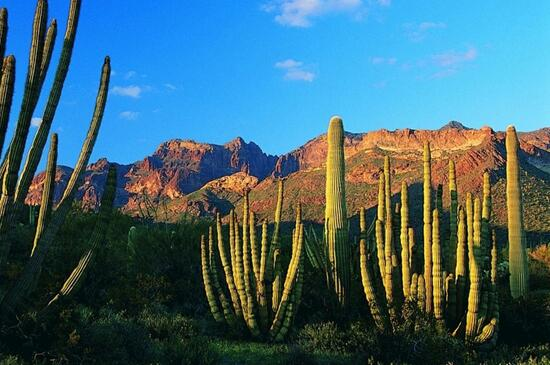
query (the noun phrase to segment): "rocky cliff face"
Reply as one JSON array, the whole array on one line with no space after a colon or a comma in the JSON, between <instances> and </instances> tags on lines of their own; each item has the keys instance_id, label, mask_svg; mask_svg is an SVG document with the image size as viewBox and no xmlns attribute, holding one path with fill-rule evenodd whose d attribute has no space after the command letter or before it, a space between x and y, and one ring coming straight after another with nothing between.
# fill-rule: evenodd
<instances>
[{"instance_id":1,"label":"rocky cliff face","mask_svg":"<svg viewBox=\"0 0 550 365\"><path fill-rule=\"evenodd\" d=\"M161 213L156 219L175 219L185 213L201 216L211 215L218 211L224 214L236 206L244 189L252 189L252 207L261 217L270 218L274 209L276 190L274 179L286 177L286 191L285 214L291 218L291 202L301 201L304 205L304 214L308 220L322 220L324 203L324 167L326 152L326 135L321 135L295 150L279 157L267 155L254 142L246 143L240 137L224 145L215 145L185 140L172 140L161 144L155 152L141 161L128 165L118 165L119 181L116 204L129 214L142 214L144 205L155 205ZM351 214L362 206L373 207L376 201L376 186L384 155L390 155L392 159L393 184L392 189L396 195L403 180L410 184L412 210L421 209L421 198L415 202L415 194L420 194L422 148L424 141L429 141L432 148L432 172L434 189L439 184L444 185L444 201L448 200L446 187L448 159L453 159L456 165L460 195L470 191L480 194L482 173L489 170L495 191L495 218L500 221L505 220L505 207L503 195L506 156L504 144L504 134L485 127L478 130L467 128L457 122L452 122L437 130L419 130L403 129L394 131L382 130L358 134L346 133L345 140L346 172L348 205ZM550 200L550 127L532 132L520 133L521 160L526 186L525 197ZM99 201L108 166L107 160L100 160L89 166L78 196L85 207L96 208ZM42 186L43 173L35 177L27 200L28 204L39 204ZM66 183L71 170L60 166L57 176L57 198ZM550 222L550 201L546 202L540 219ZM530 201L525 201L526 209L530 209Z\"/></svg>"}]
</instances>

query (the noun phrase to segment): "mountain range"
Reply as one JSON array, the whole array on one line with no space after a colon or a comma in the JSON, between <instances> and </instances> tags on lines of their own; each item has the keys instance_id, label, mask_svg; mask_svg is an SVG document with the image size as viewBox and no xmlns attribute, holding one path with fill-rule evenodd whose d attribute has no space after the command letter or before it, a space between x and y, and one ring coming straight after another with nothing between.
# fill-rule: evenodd
<instances>
[{"instance_id":1,"label":"mountain range","mask_svg":"<svg viewBox=\"0 0 550 365\"><path fill-rule=\"evenodd\" d=\"M223 145L212 144L176 139L162 143L150 156L129 165L117 164L118 178L116 204L124 213L164 221L175 221L185 214L200 216L212 216L217 212L225 214L234 208L238 210L242 192L250 188L251 207L260 218L271 218L274 212L277 179L285 178L285 201L283 207L283 218L291 219L294 203L301 201L305 219L317 222L322 221L324 206L324 167L327 145L324 133L289 153L277 156L267 154L254 142L245 142L240 136ZM391 157L393 200L398 203L401 181L406 180L410 187L410 207L413 220L421 216L422 149L424 141L430 141L432 153L432 184L435 190L439 184L443 184L443 203L448 207L448 160L453 159L456 164L459 200L469 191L475 194L481 194L482 173L486 171L490 172L493 194L494 222L503 226L506 220L505 197L505 174L506 154L504 142L505 134L486 127L471 129L453 120L438 130L399 129L394 131L381 130L364 133L345 133L345 147L348 214L355 214L361 206L371 208L376 204L377 184L385 154ZM550 127L534 131L519 133L521 166L526 230L540 233L545 237L550 233ZM105 158L88 166L84 181L78 192L78 197L85 209L96 209L100 199L109 163ZM27 198L27 204L39 205L44 173L35 176ZM69 167L59 166L56 177L56 198L60 194L72 171Z\"/></svg>"}]
</instances>

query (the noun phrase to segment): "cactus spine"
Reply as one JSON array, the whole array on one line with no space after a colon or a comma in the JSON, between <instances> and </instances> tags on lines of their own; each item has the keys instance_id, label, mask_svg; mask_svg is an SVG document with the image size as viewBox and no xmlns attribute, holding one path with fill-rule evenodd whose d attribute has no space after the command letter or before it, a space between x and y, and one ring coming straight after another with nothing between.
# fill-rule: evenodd
<instances>
[{"instance_id":1,"label":"cactus spine","mask_svg":"<svg viewBox=\"0 0 550 365\"><path fill-rule=\"evenodd\" d=\"M507 155L506 166L506 186L508 226L509 261L510 279L510 286L512 297L515 298L524 297L528 292L528 275L526 249L525 238L523 230L522 201L522 194L520 184L520 176L518 154L518 146L519 144L515 128L509 125L506 131L506 151Z\"/></svg>"},{"instance_id":2,"label":"cactus spine","mask_svg":"<svg viewBox=\"0 0 550 365\"><path fill-rule=\"evenodd\" d=\"M429 142L424 142L423 159L423 219L424 225L423 229L424 245L424 277L426 288L426 300L425 307L427 313L431 313L433 309L432 268L432 256L431 240L432 236L431 217L432 213L431 206L431 154Z\"/></svg>"},{"instance_id":3,"label":"cactus spine","mask_svg":"<svg viewBox=\"0 0 550 365\"><path fill-rule=\"evenodd\" d=\"M324 234L328 252L328 260L330 264L332 272L331 283L337 300L338 306L342 309L347 306L350 283L350 266L349 262L351 254L348 239L348 227L345 191L345 171L344 148L344 132L342 119L338 117L333 117L330 121L327 137L328 146L326 168L326 194L325 225Z\"/></svg>"}]
</instances>

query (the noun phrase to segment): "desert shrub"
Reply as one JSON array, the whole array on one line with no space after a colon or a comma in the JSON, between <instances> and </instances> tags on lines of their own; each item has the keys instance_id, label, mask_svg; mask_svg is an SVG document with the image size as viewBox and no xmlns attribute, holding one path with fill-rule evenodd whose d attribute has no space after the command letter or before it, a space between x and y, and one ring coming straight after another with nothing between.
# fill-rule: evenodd
<instances>
[{"instance_id":1,"label":"desert shrub","mask_svg":"<svg viewBox=\"0 0 550 365\"><path fill-rule=\"evenodd\" d=\"M530 344L537 344L550 343L550 290L540 290L531 292L527 298L513 301L508 301L501 306L501 312L500 331L499 338L501 343L518 346L524 346Z\"/></svg>"},{"instance_id":2,"label":"desert shrub","mask_svg":"<svg viewBox=\"0 0 550 365\"><path fill-rule=\"evenodd\" d=\"M325 323L308 324L298 331L295 337L295 342L300 346L303 351L310 353L348 354L368 352L370 354L376 353L379 346L377 336L374 330L365 328L363 324L356 322L352 323L348 328L340 328L335 322L323 322Z\"/></svg>"},{"instance_id":3,"label":"desert shrub","mask_svg":"<svg viewBox=\"0 0 550 365\"><path fill-rule=\"evenodd\" d=\"M19 358L20 357L10 355L3 357L5 356L0 355L0 365L21 365L25 364L24 361Z\"/></svg>"},{"instance_id":4,"label":"desert shrub","mask_svg":"<svg viewBox=\"0 0 550 365\"><path fill-rule=\"evenodd\" d=\"M530 286L531 290L550 290L550 245L546 244L545 246L544 244L537 247L529 252L530 260L529 270L530 278Z\"/></svg>"}]
</instances>

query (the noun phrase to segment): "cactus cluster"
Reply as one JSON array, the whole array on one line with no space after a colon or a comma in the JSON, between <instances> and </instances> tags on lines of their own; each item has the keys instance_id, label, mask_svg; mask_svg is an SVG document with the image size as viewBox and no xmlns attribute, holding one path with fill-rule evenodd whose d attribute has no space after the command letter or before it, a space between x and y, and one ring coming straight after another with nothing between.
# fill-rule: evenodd
<instances>
[{"instance_id":1,"label":"cactus cluster","mask_svg":"<svg viewBox=\"0 0 550 365\"><path fill-rule=\"evenodd\" d=\"M57 23L55 19L47 27L48 11L48 4L46 0L38 0L34 17L27 73L21 106L13 134L0 167L0 178L2 182L0 189L0 270L4 269L9 255L17 218L25 207L24 202L42 155L59 102L71 59L81 7L81 0L71 0L64 39L59 62L45 106L42 121L32 142L25 162L22 167L23 156L28 139L32 117L37 106L50 64L57 34ZM55 179L58 138L56 134L52 134L46 175L32 250L28 261L19 277L0 299L0 308L2 315L10 314L15 310L19 303L29 295L38 282L46 254L69 211L87 165L99 131L107 98L111 70L109 57L106 57L101 72L100 83L92 119L76 165L59 202L54 205L53 190ZM3 148L13 99L16 61L13 55L4 57L8 26L8 14L6 9L0 9L0 57L2 64L0 79L0 150ZM88 264L79 264L69 279L72 283L66 283L60 294L65 295L73 291ZM105 210L110 211L111 202L105 202ZM91 241L92 250L98 238ZM113 180L113 170L109 181Z\"/></svg>"},{"instance_id":2,"label":"cactus cluster","mask_svg":"<svg viewBox=\"0 0 550 365\"><path fill-rule=\"evenodd\" d=\"M229 240L224 240L222 221L219 213L216 218L216 245L214 235L214 228L210 227L208 238L201 236L201 254L202 274L206 296L212 314L215 320L226 325L235 330L246 327L253 338L280 341L284 339L289 330L301 300L304 271L304 256L303 243L304 229L301 217L301 206L297 205L295 226L292 236L292 250L290 262L285 276L282 271L281 254L280 223L283 198L283 180L278 182L278 195L273 234L270 244L268 236L268 224L265 219L261 225L261 240L257 240L257 224L255 214L250 210L248 192L244 193L242 220L241 225L235 212L231 211L228 218ZM221 264L222 272L218 269L218 259ZM225 278L225 284L220 280L220 276Z\"/></svg>"},{"instance_id":3,"label":"cactus cluster","mask_svg":"<svg viewBox=\"0 0 550 365\"><path fill-rule=\"evenodd\" d=\"M400 240L392 240L392 225L391 186L390 159L386 157L383 172L380 176L378 213L376 219L375 248L369 249L364 210L360 211L360 263L362 280L366 298L376 325L381 331L391 331L403 318L406 311L400 309L410 303L416 303L420 310L433 316L440 328L444 328L454 335L476 344L494 344L497 338L499 316L496 272L497 264L497 254L495 236L490 234L491 197L488 172L483 177L483 200L476 198L472 201L472 194L466 196L466 211L458 203L454 162L449 163L449 187L451 202L449 247L445 250L446 235L442 233L442 203L440 194L432 210L430 148L427 143L424 147L424 260L423 271L417 269L413 228L409 226L408 203L408 188L406 182L402 182L400 209ZM377 295L377 287L385 293L384 297Z\"/></svg>"}]
</instances>

